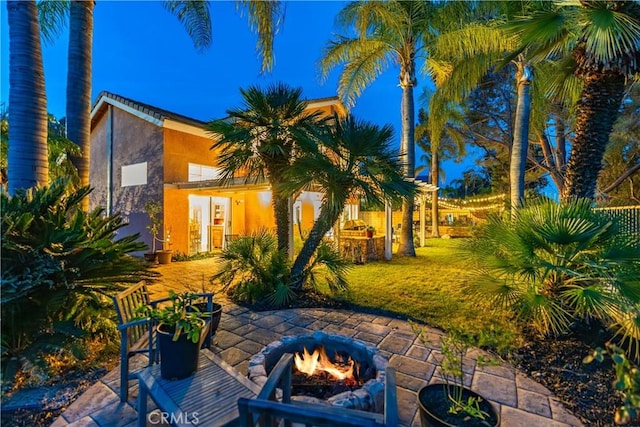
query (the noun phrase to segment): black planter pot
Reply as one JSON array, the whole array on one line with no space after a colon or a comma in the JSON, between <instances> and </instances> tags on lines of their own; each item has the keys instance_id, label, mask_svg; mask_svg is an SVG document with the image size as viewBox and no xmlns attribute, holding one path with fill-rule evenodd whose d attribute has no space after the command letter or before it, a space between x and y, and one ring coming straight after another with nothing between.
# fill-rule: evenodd
<instances>
[{"instance_id":1,"label":"black planter pot","mask_svg":"<svg viewBox=\"0 0 640 427\"><path fill-rule=\"evenodd\" d=\"M484 398L478 394L466 388L463 389L463 400L465 401L470 397L480 398L479 408L490 415L483 420L469 416L465 413L455 414L448 414L448 409L451 404L444 384L431 384L420 389L418 393L418 399L420 416L422 427L473 427L477 426L490 427L496 427L500 425L500 419L499 414L491 404Z\"/></svg>"},{"instance_id":2,"label":"black planter pot","mask_svg":"<svg viewBox=\"0 0 640 427\"><path fill-rule=\"evenodd\" d=\"M188 339L185 333L181 334L177 340L173 341L174 331L161 323L157 328L157 336L160 354L161 377L170 380L177 380L189 377L198 370L199 351L200 349L199 343L194 343Z\"/></svg>"},{"instance_id":3,"label":"black planter pot","mask_svg":"<svg viewBox=\"0 0 640 427\"><path fill-rule=\"evenodd\" d=\"M222 312L222 305L212 301L212 310L210 314L203 316L203 319L211 318L211 325L210 327L211 335L215 335L220 323ZM205 301L200 303L192 304L202 313L208 313L207 304Z\"/></svg>"}]
</instances>

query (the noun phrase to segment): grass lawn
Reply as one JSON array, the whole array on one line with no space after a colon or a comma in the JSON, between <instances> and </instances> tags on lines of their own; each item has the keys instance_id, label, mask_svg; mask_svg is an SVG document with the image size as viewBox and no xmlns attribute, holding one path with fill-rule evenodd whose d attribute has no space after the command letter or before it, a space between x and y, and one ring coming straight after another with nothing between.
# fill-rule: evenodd
<instances>
[{"instance_id":1,"label":"grass lawn","mask_svg":"<svg viewBox=\"0 0 640 427\"><path fill-rule=\"evenodd\" d=\"M348 276L350 291L334 298L369 309L381 309L446 330L452 326L476 332L480 339L480 344L501 352L516 345L520 337L516 327L504 315L492 312L488 306L470 297L465 292L463 285L473 280L470 267L456 247L458 240L429 239L425 248L416 248L416 258L395 256L389 262L383 261L354 266Z\"/></svg>"}]
</instances>

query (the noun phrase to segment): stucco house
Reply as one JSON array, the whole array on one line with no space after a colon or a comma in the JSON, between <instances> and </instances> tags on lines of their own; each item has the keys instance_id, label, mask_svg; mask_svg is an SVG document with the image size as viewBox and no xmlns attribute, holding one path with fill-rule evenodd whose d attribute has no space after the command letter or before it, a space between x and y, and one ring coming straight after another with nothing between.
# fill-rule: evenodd
<instances>
[{"instance_id":1,"label":"stucco house","mask_svg":"<svg viewBox=\"0 0 640 427\"><path fill-rule=\"evenodd\" d=\"M94 103L91 114L90 182L93 191L90 196L90 209L101 206L109 213L120 212L129 223L124 233L140 233L143 241L151 247L151 237L146 227L150 221L144 210L145 203L157 200L162 206L163 231L160 238L170 242L164 248L183 253L190 254L224 247L226 241L233 236L247 233L262 227L270 228L275 226L268 182L247 184L240 176L232 185L222 186L218 180L219 170L216 153L210 149L212 141L204 122L108 92L102 92ZM300 223L303 229L309 229L318 215L322 194L314 192L303 192L294 203L294 224ZM308 108L329 115L346 115L346 109L337 97L308 100Z\"/></svg>"}]
</instances>

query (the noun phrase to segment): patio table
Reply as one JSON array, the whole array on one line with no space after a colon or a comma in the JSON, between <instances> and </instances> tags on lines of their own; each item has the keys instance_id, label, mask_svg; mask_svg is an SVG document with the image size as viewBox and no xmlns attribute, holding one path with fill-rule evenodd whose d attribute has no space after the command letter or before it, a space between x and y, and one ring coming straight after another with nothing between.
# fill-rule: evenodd
<instances>
[{"instance_id":1,"label":"patio table","mask_svg":"<svg viewBox=\"0 0 640 427\"><path fill-rule=\"evenodd\" d=\"M201 351L198 371L190 377L180 380L165 380L160 375L160 365L156 364L143 369L136 374L139 380L138 413L138 427L147 426L147 421L152 424L167 422L175 426L223 426L236 424L239 413L237 403L239 398L255 398L261 389L255 384L217 356L205 349ZM149 396L153 399L160 411L147 414L147 402Z\"/></svg>"}]
</instances>

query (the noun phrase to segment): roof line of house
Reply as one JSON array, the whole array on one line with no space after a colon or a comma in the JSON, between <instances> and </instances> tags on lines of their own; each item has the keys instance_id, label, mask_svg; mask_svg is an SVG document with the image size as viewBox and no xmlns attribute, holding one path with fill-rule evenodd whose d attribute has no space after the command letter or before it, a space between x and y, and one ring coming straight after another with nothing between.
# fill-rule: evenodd
<instances>
[{"instance_id":1,"label":"roof line of house","mask_svg":"<svg viewBox=\"0 0 640 427\"><path fill-rule=\"evenodd\" d=\"M116 106L144 120L161 127L164 125L165 120L170 120L196 127L202 129L206 128L207 122L196 119L151 105L144 103L116 94L106 91L101 91L92 107L91 114L91 120L101 110L102 106L106 103ZM340 99L336 96L305 100L310 106L319 107L336 103L340 105Z\"/></svg>"}]
</instances>

